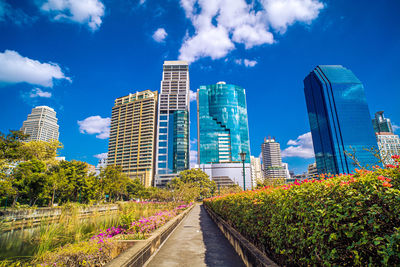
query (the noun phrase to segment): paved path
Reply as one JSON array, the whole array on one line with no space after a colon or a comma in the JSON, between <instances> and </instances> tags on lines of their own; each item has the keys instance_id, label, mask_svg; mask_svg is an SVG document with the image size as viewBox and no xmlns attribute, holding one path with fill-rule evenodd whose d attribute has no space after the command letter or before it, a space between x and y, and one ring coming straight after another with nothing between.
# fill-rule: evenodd
<instances>
[{"instance_id":1,"label":"paved path","mask_svg":"<svg viewBox=\"0 0 400 267\"><path fill-rule=\"evenodd\" d=\"M199 266L224 267L240 267L245 266L240 258L236 253L233 248L209 216L202 205L196 205L192 210L171 235L147 265L147 267L195 267Z\"/></svg>"}]
</instances>

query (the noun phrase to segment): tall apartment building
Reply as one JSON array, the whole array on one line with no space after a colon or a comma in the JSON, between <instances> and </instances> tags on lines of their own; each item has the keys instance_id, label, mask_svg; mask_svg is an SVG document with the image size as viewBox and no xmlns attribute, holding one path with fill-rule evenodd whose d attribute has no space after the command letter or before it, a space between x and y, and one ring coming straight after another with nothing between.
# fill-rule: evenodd
<instances>
[{"instance_id":1,"label":"tall apartment building","mask_svg":"<svg viewBox=\"0 0 400 267\"><path fill-rule=\"evenodd\" d=\"M288 171L286 167L282 163L280 144L273 138L269 137L264 139L264 142L261 147L263 161L264 169L264 177L271 179L287 179Z\"/></svg>"},{"instance_id":2,"label":"tall apartment building","mask_svg":"<svg viewBox=\"0 0 400 267\"><path fill-rule=\"evenodd\" d=\"M349 157L347 153L354 154L362 166L378 164L376 158L369 152L364 149L377 149L377 143L375 138L370 115L364 91L364 87L357 77L349 70L339 65L319 65L304 80L304 89L315 155L318 173L328 173L335 174L352 172L356 167L353 160Z\"/></svg>"},{"instance_id":3,"label":"tall apartment building","mask_svg":"<svg viewBox=\"0 0 400 267\"><path fill-rule=\"evenodd\" d=\"M121 166L123 172L127 174L131 179L139 178L143 184L147 187L151 186L153 182L154 172L154 158L155 144L156 122L158 91L144 90L146 91L139 92L122 97L116 99L112 111L110 134L108 152L107 165L117 166Z\"/></svg>"},{"instance_id":4,"label":"tall apartment building","mask_svg":"<svg viewBox=\"0 0 400 267\"><path fill-rule=\"evenodd\" d=\"M375 133L382 132L388 132L393 133L393 130L390 119L384 117L383 113L385 112L383 111L379 111L375 113L375 118L371 120L373 125Z\"/></svg>"},{"instance_id":5,"label":"tall apartment building","mask_svg":"<svg viewBox=\"0 0 400 267\"><path fill-rule=\"evenodd\" d=\"M313 163L308 165L307 174L307 179L313 179L317 178L318 174L318 172L316 163Z\"/></svg>"},{"instance_id":6,"label":"tall apartment building","mask_svg":"<svg viewBox=\"0 0 400 267\"><path fill-rule=\"evenodd\" d=\"M189 95L190 86L189 79L189 70L188 63L184 61L164 61L163 70L158 107L158 122L157 135L156 168L155 185L159 187L164 186L181 171L185 170L190 168L189 162L189 104L190 106Z\"/></svg>"},{"instance_id":7,"label":"tall apartment building","mask_svg":"<svg viewBox=\"0 0 400 267\"><path fill-rule=\"evenodd\" d=\"M39 140L43 141L58 140L59 138L59 127L57 123L58 119L56 117L56 112L51 108L47 106L38 106L33 108L31 114L29 114L26 121L24 121L21 130L24 134L30 135L26 140L27 141Z\"/></svg>"},{"instance_id":8,"label":"tall apartment building","mask_svg":"<svg viewBox=\"0 0 400 267\"><path fill-rule=\"evenodd\" d=\"M254 188L256 186L258 182L261 183L265 180L264 179L263 173L261 167L261 161L259 157L250 156L251 166L251 174L253 185Z\"/></svg>"},{"instance_id":9,"label":"tall apartment building","mask_svg":"<svg viewBox=\"0 0 400 267\"><path fill-rule=\"evenodd\" d=\"M212 179L218 183L223 180L229 179L233 183L237 184L243 188L245 183L246 189L251 188L250 153L250 147L247 110L245 89L241 87L223 82L219 82L216 84L201 86L197 91L198 133L198 161L200 168L208 174ZM246 152L245 165L245 175L246 181L243 183L243 168L240 153Z\"/></svg>"}]
</instances>

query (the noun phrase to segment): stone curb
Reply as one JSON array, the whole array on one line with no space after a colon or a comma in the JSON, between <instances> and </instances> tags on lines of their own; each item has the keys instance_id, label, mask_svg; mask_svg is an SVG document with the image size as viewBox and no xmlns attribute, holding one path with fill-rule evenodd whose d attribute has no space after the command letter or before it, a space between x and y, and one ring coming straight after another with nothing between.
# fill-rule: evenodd
<instances>
[{"instance_id":1,"label":"stone curb","mask_svg":"<svg viewBox=\"0 0 400 267\"><path fill-rule=\"evenodd\" d=\"M204 205L205 209L221 231L229 241L243 261L247 267L251 267L255 266L260 267L276 267L280 265L278 265L270 259L255 246L244 237L236 230L227 223L219 216L215 213L208 207Z\"/></svg>"},{"instance_id":2,"label":"stone curb","mask_svg":"<svg viewBox=\"0 0 400 267\"><path fill-rule=\"evenodd\" d=\"M182 213L177 216L155 231L148 239L144 240L138 240L132 241L133 245L129 249L122 253L110 262L104 266L109 267L139 267L143 266L146 262L151 256L161 245L168 237L176 227L186 216L192 209L196 204L194 204Z\"/></svg>"}]
</instances>

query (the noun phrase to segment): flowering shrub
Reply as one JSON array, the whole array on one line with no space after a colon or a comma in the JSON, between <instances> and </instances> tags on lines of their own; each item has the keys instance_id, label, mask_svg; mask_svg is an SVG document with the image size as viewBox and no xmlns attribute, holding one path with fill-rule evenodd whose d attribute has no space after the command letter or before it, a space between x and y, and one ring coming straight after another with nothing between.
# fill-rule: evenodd
<instances>
[{"instance_id":1,"label":"flowering shrub","mask_svg":"<svg viewBox=\"0 0 400 267\"><path fill-rule=\"evenodd\" d=\"M375 166L373 171L363 170L358 170L353 174L330 176L323 176L318 180L307 180L277 187L266 187L262 189L206 199L203 203L218 214L273 259L280 265L323 266L400 266L400 176L399 157L395 156L396 165L387 166L386 170Z\"/></svg>"}]
</instances>

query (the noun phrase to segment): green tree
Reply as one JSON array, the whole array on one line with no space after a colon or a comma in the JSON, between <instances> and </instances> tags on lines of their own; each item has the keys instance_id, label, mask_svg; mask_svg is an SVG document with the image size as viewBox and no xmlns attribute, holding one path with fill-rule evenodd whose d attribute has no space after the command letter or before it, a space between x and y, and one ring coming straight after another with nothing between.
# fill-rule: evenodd
<instances>
[{"instance_id":1,"label":"green tree","mask_svg":"<svg viewBox=\"0 0 400 267\"><path fill-rule=\"evenodd\" d=\"M87 176L87 163L79 161L73 160L71 161L60 161L59 166L62 170L65 176L66 182L62 188L60 194L60 202L64 202L71 201L78 202L83 200L82 194L87 193L83 190L87 182L86 180Z\"/></svg>"},{"instance_id":2,"label":"green tree","mask_svg":"<svg viewBox=\"0 0 400 267\"><path fill-rule=\"evenodd\" d=\"M191 169L189 170L185 170L179 173L179 179L184 183L193 183L193 184L198 186L200 190L200 197L203 198L211 197L216 191L216 185L215 181L211 180L207 174L201 170L199 169Z\"/></svg>"},{"instance_id":3,"label":"green tree","mask_svg":"<svg viewBox=\"0 0 400 267\"><path fill-rule=\"evenodd\" d=\"M54 160L57 155L57 150L62 148L64 146L57 140L52 140L48 142L38 140L34 140L36 141L25 142L20 146L20 150L25 160L29 160L33 158L44 161L50 161Z\"/></svg>"},{"instance_id":4,"label":"green tree","mask_svg":"<svg viewBox=\"0 0 400 267\"><path fill-rule=\"evenodd\" d=\"M110 200L112 199L116 200L120 200L127 195L127 186L130 179L122 172L121 167L117 166L107 166L101 170L99 175L100 183L99 187L100 193L100 197L105 197L105 195L109 195Z\"/></svg>"},{"instance_id":5,"label":"green tree","mask_svg":"<svg viewBox=\"0 0 400 267\"><path fill-rule=\"evenodd\" d=\"M0 132L0 160L5 160L8 162L12 162L20 160L23 158L21 147L23 143L21 141L27 138L28 136L29 135L25 135L20 131L14 131L10 130L10 134L6 135Z\"/></svg>"},{"instance_id":6,"label":"green tree","mask_svg":"<svg viewBox=\"0 0 400 267\"><path fill-rule=\"evenodd\" d=\"M144 186L140 180L140 179L137 178L133 180L129 179L127 186L127 192L129 196L129 198L138 198L142 200L144 199L148 199L150 195L150 193L148 189Z\"/></svg>"},{"instance_id":7,"label":"green tree","mask_svg":"<svg viewBox=\"0 0 400 267\"><path fill-rule=\"evenodd\" d=\"M46 171L46 167L45 163L41 161L34 158L32 160L20 163L15 169L13 175L14 179L12 181L15 189L17 193L15 194L14 203L20 198L20 203L25 203L30 205L34 205L40 198L40 202L44 202L48 196L47 191L48 187L47 184L48 180L45 171Z\"/></svg>"}]
</instances>

